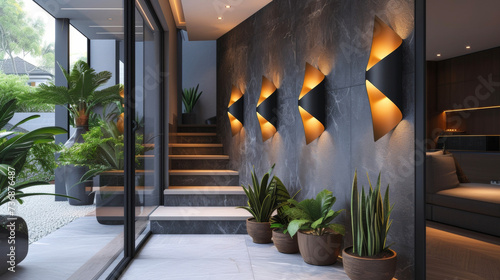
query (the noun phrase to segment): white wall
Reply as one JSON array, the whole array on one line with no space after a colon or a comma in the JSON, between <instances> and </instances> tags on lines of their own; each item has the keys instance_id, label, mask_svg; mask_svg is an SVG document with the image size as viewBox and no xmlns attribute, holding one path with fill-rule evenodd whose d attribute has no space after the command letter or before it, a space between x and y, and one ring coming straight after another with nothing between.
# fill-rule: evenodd
<instances>
[{"instance_id":1,"label":"white wall","mask_svg":"<svg viewBox=\"0 0 500 280\"><path fill-rule=\"evenodd\" d=\"M216 41L188 41L187 34L184 30L183 32L182 53L182 89L194 87L199 84L199 90L203 91L203 93L195 106L193 110L197 115L197 123L204 123L206 119L216 116L216 80L217 76L216 59Z\"/></svg>"}]
</instances>

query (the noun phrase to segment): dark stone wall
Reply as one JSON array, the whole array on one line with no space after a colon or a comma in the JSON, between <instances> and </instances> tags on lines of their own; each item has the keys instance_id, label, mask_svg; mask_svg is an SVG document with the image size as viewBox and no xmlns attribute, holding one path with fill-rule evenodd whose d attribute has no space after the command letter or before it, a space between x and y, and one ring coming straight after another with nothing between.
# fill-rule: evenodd
<instances>
[{"instance_id":1,"label":"dark stone wall","mask_svg":"<svg viewBox=\"0 0 500 280\"><path fill-rule=\"evenodd\" d=\"M393 247L398 253L398 279L413 279L414 259L414 86L414 23L413 0L275 0L257 13L217 40L217 103L218 131L223 140L225 151L231 158L231 167L240 172L240 184L250 184L250 174L253 165L260 176L276 163L275 174L292 190L302 189L298 198L311 198L326 187L338 198L334 209L349 208L351 181L357 167L359 183L367 186L366 173L374 182L381 170L384 187L390 183L391 202L396 204L392 216L394 220L388 243L396 243ZM391 26L403 39L404 66L403 75L403 121L391 132L374 143L370 109L365 86L365 72L370 52L375 14ZM303 127L298 109L298 97L302 86L306 61L320 69L326 76L326 110L327 114L326 131L315 141L306 146ZM262 74L268 77L278 88L278 131L273 138L263 143L255 109L260 94ZM232 84L240 88L244 94L245 108L245 126L238 135L232 137L226 111ZM348 211L338 220L348 226ZM351 244L350 231L345 238L346 245Z\"/></svg>"}]
</instances>

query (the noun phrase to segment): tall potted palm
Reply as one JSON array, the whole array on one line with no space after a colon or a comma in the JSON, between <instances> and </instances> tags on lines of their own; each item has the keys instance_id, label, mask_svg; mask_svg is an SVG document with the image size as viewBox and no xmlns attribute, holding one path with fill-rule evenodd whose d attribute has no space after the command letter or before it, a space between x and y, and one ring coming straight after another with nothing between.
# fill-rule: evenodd
<instances>
[{"instance_id":1,"label":"tall potted palm","mask_svg":"<svg viewBox=\"0 0 500 280\"><path fill-rule=\"evenodd\" d=\"M5 215L0 215L0 274L7 271L10 267L14 267L26 257L28 249L28 230L26 222L20 217L16 216L12 209L16 209L13 204L17 202L22 203L24 197L39 195L55 195L50 193L25 193L22 191L32 186L49 184L41 181L30 181L20 182L16 179L23 168L30 149L36 144L41 143L45 143L54 141L54 135L66 133L66 130L56 127L43 127L24 134L12 130L24 122L40 117L36 115L29 117L16 124L9 130L3 129L12 118L16 109L17 101L14 99L0 104L0 205L8 204L10 212ZM15 236L15 251L13 256L11 249L12 243L7 241L9 236Z\"/></svg>"},{"instance_id":2,"label":"tall potted palm","mask_svg":"<svg viewBox=\"0 0 500 280\"><path fill-rule=\"evenodd\" d=\"M196 122L196 115L193 111L193 109L197 102L203 92L203 91L198 92L199 87L199 83L196 87L194 87L187 89L187 88L182 91L182 100L184 107L184 112L182 115L182 123L185 124L195 124Z\"/></svg>"},{"instance_id":3,"label":"tall potted palm","mask_svg":"<svg viewBox=\"0 0 500 280\"><path fill-rule=\"evenodd\" d=\"M30 96L32 102L65 106L71 117L71 123L76 128L70 139L65 143L65 147L69 148L75 144L83 142L82 134L88 131L89 121L93 114L93 110L97 107L106 105L121 100L120 91L120 84L97 90L103 85L112 77L111 73L107 71L97 72L85 62L80 60L76 62L70 73L66 71L59 65L62 72L67 81L68 86L57 86L53 83L45 84L41 84L36 92ZM66 189L66 193L71 196L79 198L76 200L69 199L69 203L73 205L85 205L92 204L94 199L93 193L86 189L90 187L90 184L78 183L83 174L87 171L84 166L64 166L64 173Z\"/></svg>"},{"instance_id":4,"label":"tall potted palm","mask_svg":"<svg viewBox=\"0 0 500 280\"><path fill-rule=\"evenodd\" d=\"M389 280L393 278L396 269L397 255L395 251L389 249L390 245L387 245L387 235L392 223L390 216L394 205L391 206L389 200L389 187L388 185L383 199L380 191L381 183L381 175L379 174L375 189L373 189L368 177L368 181L370 186L369 191L366 195L363 187L361 191L360 195L357 186L357 172L355 172L352 186L351 199L351 212L352 228L353 246L345 248L342 253L344 269L349 278L353 280L371 279L376 280Z\"/></svg>"}]
</instances>

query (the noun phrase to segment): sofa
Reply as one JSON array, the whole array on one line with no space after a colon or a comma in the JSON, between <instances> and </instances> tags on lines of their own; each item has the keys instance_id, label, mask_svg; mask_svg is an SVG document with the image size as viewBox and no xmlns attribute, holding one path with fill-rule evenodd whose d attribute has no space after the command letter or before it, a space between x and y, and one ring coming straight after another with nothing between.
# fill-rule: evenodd
<instances>
[{"instance_id":1,"label":"sofa","mask_svg":"<svg viewBox=\"0 0 500 280\"><path fill-rule=\"evenodd\" d=\"M469 182L452 154L446 154L440 151L426 153L426 218L429 220L462 228L471 230L496 236L500 236L500 186L491 184L473 183Z\"/></svg>"}]
</instances>

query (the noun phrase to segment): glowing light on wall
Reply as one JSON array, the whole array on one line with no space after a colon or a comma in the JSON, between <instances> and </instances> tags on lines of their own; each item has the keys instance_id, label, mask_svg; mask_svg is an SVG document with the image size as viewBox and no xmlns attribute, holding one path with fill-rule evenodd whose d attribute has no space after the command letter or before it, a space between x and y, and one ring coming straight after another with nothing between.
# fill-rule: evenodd
<instances>
[{"instance_id":1,"label":"glowing light on wall","mask_svg":"<svg viewBox=\"0 0 500 280\"><path fill-rule=\"evenodd\" d=\"M320 71L308 63L306 63L305 75L302 89L299 98L298 105L304 128L306 139L306 143L309 144L320 136L325 131L325 75Z\"/></svg>"},{"instance_id":2,"label":"glowing light on wall","mask_svg":"<svg viewBox=\"0 0 500 280\"><path fill-rule=\"evenodd\" d=\"M238 88L233 85L229 104L228 105L228 115L230 122L232 134L234 136L239 133L243 126L244 120L244 101L243 94Z\"/></svg>"},{"instance_id":3,"label":"glowing light on wall","mask_svg":"<svg viewBox=\"0 0 500 280\"><path fill-rule=\"evenodd\" d=\"M377 17L375 17L373 36L370 56L366 70L366 87L370 104L373 126L374 140L376 141L396 127L403 118L401 110L402 76L402 38L390 28L390 27Z\"/></svg>"},{"instance_id":4,"label":"glowing light on wall","mask_svg":"<svg viewBox=\"0 0 500 280\"><path fill-rule=\"evenodd\" d=\"M262 79L262 83L261 94L259 99L257 105L256 113L258 118L261 130L263 142L269 139L277 132L277 88L270 80L263 76Z\"/></svg>"}]
</instances>

